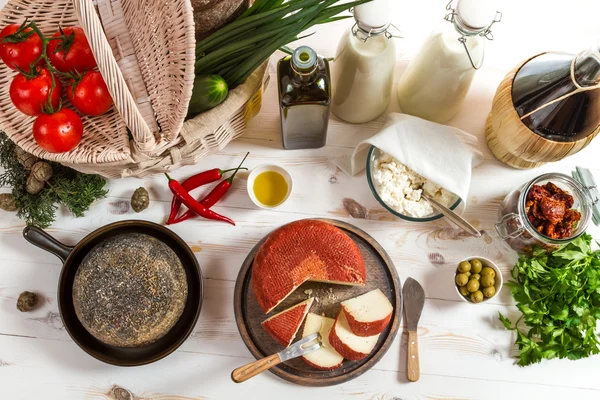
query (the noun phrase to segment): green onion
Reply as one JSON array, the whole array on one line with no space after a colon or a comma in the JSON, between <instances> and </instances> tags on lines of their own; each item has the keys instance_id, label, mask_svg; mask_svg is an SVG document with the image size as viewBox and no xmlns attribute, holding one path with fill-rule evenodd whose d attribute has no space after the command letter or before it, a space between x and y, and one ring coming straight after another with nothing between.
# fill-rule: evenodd
<instances>
[{"instance_id":1,"label":"green onion","mask_svg":"<svg viewBox=\"0 0 600 400\"><path fill-rule=\"evenodd\" d=\"M276 50L298 39L300 33L315 25L328 23L347 18L348 16L337 17L341 12L372 0L357 0L349 2L338 0L256 0L250 8L233 22L227 25L203 40L197 43L195 69L196 75L216 74L222 76L231 90L240 84Z\"/></svg>"}]
</instances>

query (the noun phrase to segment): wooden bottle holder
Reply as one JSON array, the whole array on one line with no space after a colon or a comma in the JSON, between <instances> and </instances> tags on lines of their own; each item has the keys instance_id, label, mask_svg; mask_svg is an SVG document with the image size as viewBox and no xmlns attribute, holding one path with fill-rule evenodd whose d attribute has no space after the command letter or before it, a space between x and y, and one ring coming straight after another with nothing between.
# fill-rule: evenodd
<instances>
[{"instance_id":1,"label":"wooden bottle holder","mask_svg":"<svg viewBox=\"0 0 600 400\"><path fill-rule=\"evenodd\" d=\"M574 154L586 147L600 131L600 125L586 137L572 142L559 142L546 139L529 129L521 120L514 106L512 95L512 87L514 78L522 66L539 54L525 61L508 73L497 89L486 125L486 140L489 148L498 160L512 167L520 169L529 169L538 167L546 163L557 161Z\"/></svg>"}]
</instances>

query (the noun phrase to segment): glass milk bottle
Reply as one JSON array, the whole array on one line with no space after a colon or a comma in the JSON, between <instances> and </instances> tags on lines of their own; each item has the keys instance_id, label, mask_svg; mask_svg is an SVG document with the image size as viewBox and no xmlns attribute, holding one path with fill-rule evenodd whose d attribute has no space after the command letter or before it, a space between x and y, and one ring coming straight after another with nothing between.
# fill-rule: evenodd
<instances>
[{"instance_id":1,"label":"glass milk bottle","mask_svg":"<svg viewBox=\"0 0 600 400\"><path fill-rule=\"evenodd\" d=\"M497 12L494 0L458 0L455 11L451 6L452 0L446 7L450 12L445 19L450 22L441 29L432 32L399 80L397 91L399 104L402 112L439 123L447 122L459 112L470 86L475 73L483 64L485 39L493 40L490 27L501 19L501 13Z\"/></svg>"},{"instance_id":2,"label":"glass milk bottle","mask_svg":"<svg viewBox=\"0 0 600 400\"><path fill-rule=\"evenodd\" d=\"M326 143L327 131L331 105L331 90L329 64L327 60L318 56L312 48L305 46L301 46L294 51L293 55L282 58L278 64L278 85L283 147L287 149L302 149L323 147Z\"/></svg>"},{"instance_id":3,"label":"glass milk bottle","mask_svg":"<svg viewBox=\"0 0 600 400\"><path fill-rule=\"evenodd\" d=\"M368 3L354 7L354 17L356 22L352 28L344 34L339 43L332 73L333 93L332 106L332 112L341 119L351 123L362 123L370 121L380 116L387 108L391 96L396 55L396 50L392 34L388 32L391 22L390 17L393 0L375 0Z\"/></svg>"}]
</instances>

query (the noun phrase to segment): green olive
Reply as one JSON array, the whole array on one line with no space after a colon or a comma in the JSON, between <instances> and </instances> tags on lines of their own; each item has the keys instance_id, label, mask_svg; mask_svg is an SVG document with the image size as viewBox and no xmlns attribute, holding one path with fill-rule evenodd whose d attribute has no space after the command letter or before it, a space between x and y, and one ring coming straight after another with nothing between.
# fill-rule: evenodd
<instances>
[{"instance_id":1,"label":"green olive","mask_svg":"<svg viewBox=\"0 0 600 400\"><path fill-rule=\"evenodd\" d=\"M471 294L470 298L473 303L478 303L483 301L484 296L482 292L478 290L472 293Z\"/></svg>"},{"instance_id":2,"label":"green olive","mask_svg":"<svg viewBox=\"0 0 600 400\"><path fill-rule=\"evenodd\" d=\"M459 289L459 291L463 296L468 297L470 294L466 286L461 286L457 289Z\"/></svg>"},{"instance_id":3,"label":"green olive","mask_svg":"<svg viewBox=\"0 0 600 400\"><path fill-rule=\"evenodd\" d=\"M472 276L471 275L471 272L465 272L464 274L468 277Z\"/></svg>"},{"instance_id":4,"label":"green olive","mask_svg":"<svg viewBox=\"0 0 600 400\"><path fill-rule=\"evenodd\" d=\"M474 279L472 279L467 283L467 287L468 291L472 293L478 291L480 286L480 282Z\"/></svg>"},{"instance_id":5,"label":"green olive","mask_svg":"<svg viewBox=\"0 0 600 400\"><path fill-rule=\"evenodd\" d=\"M496 273L495 270L489 267L484 267L481 272L481 275L488 275L492 277L493 278L495 278Z\"/></svg>"},{"instance_id":6,"label":"green olive","mask_svg":"<svg viewBox=\"0 0 600 400\"><path fill-rule=\"evenodd\" d=\"M481 272L482 268L482 264L480 260L476 259L475 259L470 262L472 267L471 271L478 274Z\"/></svg>"},{"instance_id":7,"label":"green olive","mask_svg":"<svg viewBox=\"0 0 600 400\"><path fill-rule=\"evenodd\" d=\"M484 287L493 287L495 284L495 279L492 277L488 275L483 275L481 279L481 285Z\"/></svg>"},{"instance_id":8,"label":"green olive","mask_svg":"<svg viewBox=\"0 0 600 400\"><path fill-rule=\"evenodd\" d=\"M469 279L465 274L464 274L461 273L456 275L455 280L456 283L459 287L464 286L468 283Z\"/></svg>"},{"instance_id":9,"label":"green olive","mask_svg":"<svg viewBox=\"0 0 600 400\"><path fill-rule=\"evenodd\" d=\"M470 278L471 279L475 279L479 281L481 279L481 275L477 273L475 273L471 275Z\"/></svg>"},{"instance_id":10,"label":"green olive","mask_svg":"<svg viewBox=\"0 0 600 400\"><path fill-rule=\"evenodd\" d=\"M483 289L483 294L486 298L490 298L494 296L496 292L494 285Z\"/></svg>"},{"instance_id":11,"label":"green olive","mask_svg":"<svg viewBox=\"0 0 600 400\"><path fill-rule=\"evenodd\" d=\"M471 264L468 262L470 261L462 261L458 266L458 271L462 273L469 272L471 269Z\"/></svg>"}]
</instances>

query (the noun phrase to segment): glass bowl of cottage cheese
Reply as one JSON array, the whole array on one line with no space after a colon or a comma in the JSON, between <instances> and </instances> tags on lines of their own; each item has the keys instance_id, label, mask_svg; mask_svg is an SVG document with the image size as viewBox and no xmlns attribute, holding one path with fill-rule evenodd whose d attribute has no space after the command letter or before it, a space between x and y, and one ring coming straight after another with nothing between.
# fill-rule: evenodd
<instances>
[{"instance_id":1,"label":"glass bowl of cottage cheese","mask_svg":"<svg viewBox=\"0 0 600 400\"><path fill-rule=\"evenodd\" d=\"M420 197L423 191L435 200L453 210L460 204L461 200L458 196L442 188L413 171L388 154L373 146L372 145L367 158L367 179L373 195L384 208L397 217L414 222L424 222L431 221L444 217L440 214L426 201Z\"/></svg>"}]
</instances>

